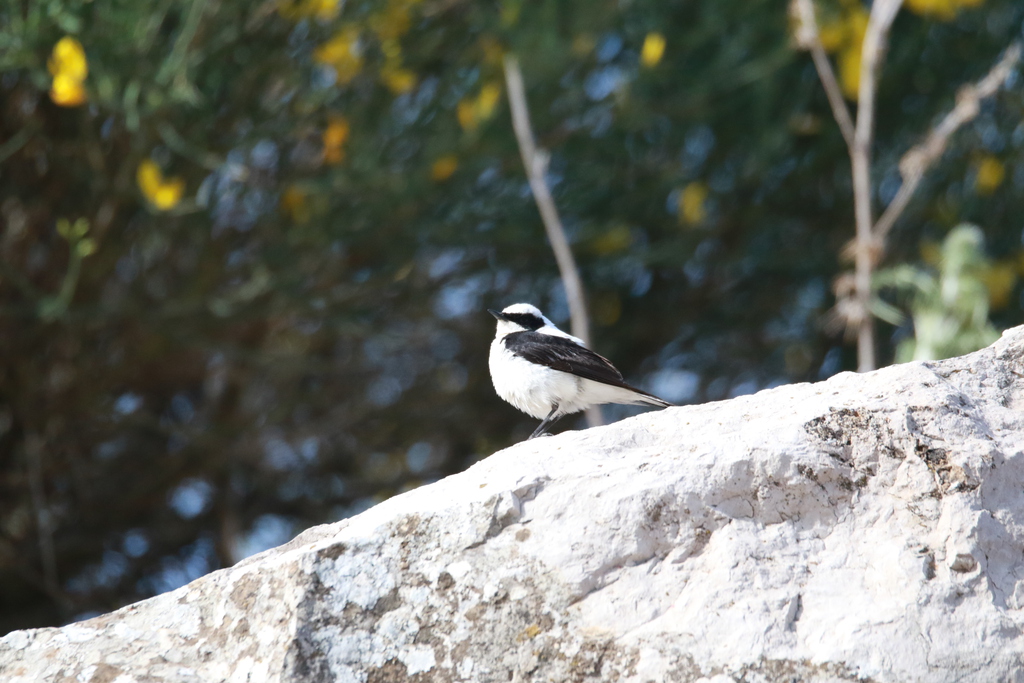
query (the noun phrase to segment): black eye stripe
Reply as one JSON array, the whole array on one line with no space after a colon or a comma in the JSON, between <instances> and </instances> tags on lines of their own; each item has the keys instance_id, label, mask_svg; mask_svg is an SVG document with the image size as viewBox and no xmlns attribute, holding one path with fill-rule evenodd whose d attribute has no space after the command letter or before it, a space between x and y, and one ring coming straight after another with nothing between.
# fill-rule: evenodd
<instances>
[{"instance_id":1,"label":"black eye stripe","mask_svg":"<svg viewBox=\"0 0 1024 683\"><path fill-rule=\"evenodd\" d=\"M519 325L529 330L536 330L544 326L543 320L534 314L528 313L504 313L504 318L509 321Z\"/></svg>"}]
</instances>

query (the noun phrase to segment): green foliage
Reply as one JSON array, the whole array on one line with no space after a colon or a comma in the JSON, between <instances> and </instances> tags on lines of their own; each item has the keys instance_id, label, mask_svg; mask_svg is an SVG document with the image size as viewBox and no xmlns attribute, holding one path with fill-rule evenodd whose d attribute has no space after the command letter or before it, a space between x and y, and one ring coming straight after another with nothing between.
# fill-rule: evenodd
<instances>
[{"instance_id":1,"label":"green foliage","mask_svg":"<svg viewBox=\"0 0 1024 683\"><path fill-rule=\"evenodd\" d=\"M989 320L989 290L985 283L985 276L993 267L984 252L984 235L977 226L964 224L952 229L942 244L937 268L926 268L905 264L877 272L874 285L878 288L892 288L906 303L912 319L914 336L903 340L897 345L895 362L943 359L971 352L987 346L998 338L998 332ZM897 326L905 321L897 309L879 301L878 316Z\"/></svg>"}]
</instances>

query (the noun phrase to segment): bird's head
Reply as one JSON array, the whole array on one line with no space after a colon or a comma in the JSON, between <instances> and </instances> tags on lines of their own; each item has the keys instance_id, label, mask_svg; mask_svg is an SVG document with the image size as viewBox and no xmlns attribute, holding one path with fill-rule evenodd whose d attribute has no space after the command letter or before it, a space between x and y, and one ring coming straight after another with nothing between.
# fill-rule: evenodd
<instances>
[{"instance_id":1,"label":"bird's head","mask_svg":"<svg viewBox=\"0 0 1024 683\"><path fill-rule=\"evenodd\" d=\"M508 306L501 311L487 310L498 320L497 331L501 336L515 332L528 331L534 331L546 327L556 327L535 306L525 303L518 303Z\"/></svg>"}]
</instances>

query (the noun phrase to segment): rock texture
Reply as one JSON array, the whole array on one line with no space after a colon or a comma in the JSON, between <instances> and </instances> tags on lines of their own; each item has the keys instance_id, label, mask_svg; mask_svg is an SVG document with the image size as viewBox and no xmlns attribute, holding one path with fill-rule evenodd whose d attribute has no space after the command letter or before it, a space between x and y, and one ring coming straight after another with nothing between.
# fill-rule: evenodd
<instances>
[{"instance_id":1,"label":"rock texture","mask_svg":"<svg viewBox=\"0 0 1024 683\"><path fill-rule=\"evenodd\" d=\"M526 442L491 456L461 474L392 499L355 518L309 530L291 542L169 593L88 621L60 628L15 632L0 640L0 679L11 683L173 681L690 681L1024 681L1024 328L1015 328L989 349L945 362L904 364L861 376L845 372L823 383L787 386L724 402L648 413L611 426Z\"/></svg>"}]
</instances>

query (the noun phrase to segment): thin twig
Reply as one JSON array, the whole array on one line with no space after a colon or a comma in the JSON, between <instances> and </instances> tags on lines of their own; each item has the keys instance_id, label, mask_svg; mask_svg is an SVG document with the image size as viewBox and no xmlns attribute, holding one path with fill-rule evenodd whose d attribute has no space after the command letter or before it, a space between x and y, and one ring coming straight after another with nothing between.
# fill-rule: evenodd
<instances>
[{"instance_id":1,"label":"thin twig","mask_svg":"<svg viewBox=\"0 0 1024 683\"><path fill-rule=\"evenodd\" d=\"M981 101L994 95L1010 76L1021 57L1021 44L1017 42L1011 45L983 79L974 84L965 86L958 92L955 105L921 143L913 147L902 157L899 166L903 181L899 190L875 225L874 232L877 241L881 244L905 209L927 171L945 152L950 137L961 127L975 118L980 111Z\"/></svg>"},{"instance_id":2,"label":"thin twig","mask_svg":"<svg viewBox=\"0 0 1024 683\"><path fill-rule=\"evenodd\" d=\"M873 220L871 202L871 150L874 132L875 99L878 72L884 57L888 33L903 0L876 0L873 4L863 41L858 96L858 106L851 160L856 231L855 272L855 299L857 312L858 372L872 371L877 367L874 344L874 319L870 311L872 291L872 276L876 251L872 234Z\"/></svg>"},{"instance_id":3,"label":"thin twig","mask_svg":"<svg viewBox=\"0 0 1024 683\"><path fill-rule=\"evenodd\" d=\"M854 124L829 59L820 38L820 34L816 21L812 0L794 0L794 14L798 22L796 39L799 46L809 51L837 123L848 147L852 149L854 142Z\"/></svg>"},{"instance_id":4,"label":"thin twig","mask_svg":"<svg viewBox=\"0 0 1024 683\"><path fill-rule=\"evenodd\" d=\"M590 346L589 322L586 306L584 291L575 261L546 180L548 154L536 146L530 122L522 75L517 59L507 54L504 59L504 70L513 126L528 180L559 268L570 311L572 334L582 340L586 346ZM587 411L588 424L595 427L603 423L599 409L595 407Z\"/></svg>"}]
</instances>

